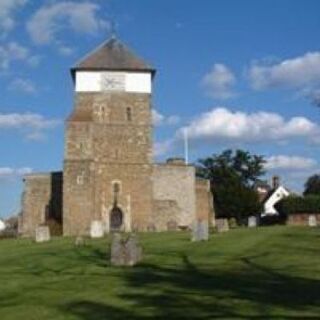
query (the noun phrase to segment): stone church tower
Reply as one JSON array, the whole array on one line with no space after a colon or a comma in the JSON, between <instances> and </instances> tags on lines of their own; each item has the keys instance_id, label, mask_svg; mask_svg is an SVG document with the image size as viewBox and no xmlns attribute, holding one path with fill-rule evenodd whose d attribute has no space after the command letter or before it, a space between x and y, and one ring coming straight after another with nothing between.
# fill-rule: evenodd
<instances>
[{"instance_id":1,"label":"stone church tower","mask_svg":"<svg viewBox=\"0 0 320 320\"><path fill-rule=\"evenodd\" d=\"M181 158L172 158L164 163L152 163L152 82L156 71L135 55L119 40L112 38L84 57L71 71L74 87L74 107L66 122L64 166L63 172L32 173L24 177L25 188L22 199L22 211L19 224L19 233L24 236L33 236L38 225L48 225L54 232L56 225L63 228L63 235L93 235L93 230L99 230L100 236L115 230L129 232L134 230L147 231L185 230L190 228L195 220L199 220L214 224L214 216L209 181L196 178L195 167L187 164Z\"/></svg>"},{"instance_id":2,"label":"stone church tower","mask_svg":"<svg viewBox=\"0 0 320 320\"><path fill-rule=\"evenodd\" d=\"M125 231L136 230L145 230L149 222L152 209L152 121L151 104L152 82L155 70L132 53L126 46L116 39L111 39L93 51L77 64L72 70L75 89L75 99L73 111L67 121L66 127L64 171L63 176L64 185L63 208L63 229L65 235L88 233L92 221L102 221L106 232L116 229Z\"/></svg>"}]
</instances>

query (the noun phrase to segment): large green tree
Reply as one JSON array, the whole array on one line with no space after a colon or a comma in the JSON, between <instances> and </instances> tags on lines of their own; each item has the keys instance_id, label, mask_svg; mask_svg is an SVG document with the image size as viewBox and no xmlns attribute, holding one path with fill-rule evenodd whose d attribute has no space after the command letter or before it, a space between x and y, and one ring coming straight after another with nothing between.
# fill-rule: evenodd
<instances>
[{"instance_id":1,"label":"large green tree","mask_svg":"<svg viewBox=\"0 0 320 320\"><path fill-rule=\"evenodd\" d=\"M215 210L218 217L236 218L237 222L241 223L247 216L257 214L261 212L261 205L256 192L252 187L254 183L265 173L264 168L265 161L263 156L253 155L247 151L241 150L231 151L233 150L226 150L219 154L215 154L210 157L204 159L200 159L197 166L197 176L210 180L212 191L214 195Z\"/></svg>"},{"instance_id":2,"label":"large green tree","mask_svg":"<svg viewBox=\"0 0 320 320\"><path fill-rule=\"evenodd\" d=\"M320 195L320 175L318 174L314 174L308 178L305 184L304 196L305 195Z\"/></svg>"}]
</instances>

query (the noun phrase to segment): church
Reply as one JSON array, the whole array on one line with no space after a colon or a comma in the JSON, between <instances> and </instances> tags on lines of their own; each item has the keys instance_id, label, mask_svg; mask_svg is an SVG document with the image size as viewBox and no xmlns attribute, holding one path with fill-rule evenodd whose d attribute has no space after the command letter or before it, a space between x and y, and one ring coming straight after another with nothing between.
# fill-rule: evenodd
<instances>
[{"instance_id":1,"label":"church","mask_svg":"<svg viewBox=\"0 0 320 320\"><path fill-rule=\"evenodd\" d=\"M121 41L113 37L89 53L70 70L74 87L74 106L65 124L65 139L63 172L34 173L24 176L24 191L22 197L22 209L19 224L19 231L22 236L33 236L37 226L46 224L52 220L62 225L63 235L89 235L93 227L100 227L104 234L114 231L154 231L181 230L189 228L195 220L204 220L211 224L214 219L212 200L209 181L196 178L194 166L187 164L181 158L172 158L164 163L153 163L152 84L156 74L156 70L137 56Z\"/></svg>"}]
</instances>

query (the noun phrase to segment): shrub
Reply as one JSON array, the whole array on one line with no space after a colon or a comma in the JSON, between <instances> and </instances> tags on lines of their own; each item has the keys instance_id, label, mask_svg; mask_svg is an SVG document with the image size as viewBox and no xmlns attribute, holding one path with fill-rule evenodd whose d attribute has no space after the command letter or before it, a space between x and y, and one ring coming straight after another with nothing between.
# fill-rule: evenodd
<instances>
[{"instance_id":1,"label":"shrub","mask_svg":"<svg viewBox=\"0 0 320 320\"><path fill-rule=\"evenodd\" d=\"M292 214L307 213L320 213L320 196L316 195L308 195L304 197L300 196L290 196L282 200L277 203L276 208L279 212L281 214L287 216Z\"/></svg>"}]
</instances>

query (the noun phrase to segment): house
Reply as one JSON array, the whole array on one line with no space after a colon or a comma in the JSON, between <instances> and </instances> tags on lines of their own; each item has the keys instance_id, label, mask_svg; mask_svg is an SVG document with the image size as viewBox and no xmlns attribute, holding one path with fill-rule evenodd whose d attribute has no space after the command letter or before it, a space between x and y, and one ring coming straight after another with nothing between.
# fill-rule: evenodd
<instances>
[{"instance_id":1,"label":"house","mask_svg":"<svg viewBox=\"0 0 320 320\"><path fill-rule=\"evenodd\" d=\"M289 196L291 194L290 193L284 186L280 184L280 180L279 177L275 176L272 180L272 187L263 201L263 212L261 213L261 217L269 216L274 215L278 215L278 211L276 210L275 206L278 202L284 198Z\"/></svg>"},{"instance_id":2,"label":"house","mask_svg":"<svg viewBox=\"0 0 320 320\"><path fill-rule=\"evenodd\" d=\"M5 230L6 226L6 225L4 221L0 219L0 232L4 230Z\"/></svg>"}]
</instances>

